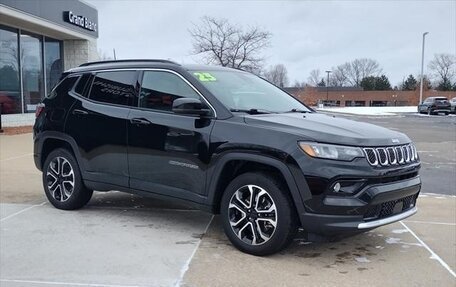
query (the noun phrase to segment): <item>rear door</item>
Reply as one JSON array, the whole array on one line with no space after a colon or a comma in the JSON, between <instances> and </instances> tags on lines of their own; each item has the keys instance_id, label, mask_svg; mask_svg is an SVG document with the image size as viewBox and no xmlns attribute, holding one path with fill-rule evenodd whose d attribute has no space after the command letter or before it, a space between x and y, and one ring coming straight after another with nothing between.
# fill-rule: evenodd
<instances>
[{"instance_id":1,"label":"rear door","mask_svg":"<svg viewBox=\"0 0 456 287\"><path fill-rule=\"evenodd\" d=\"M197 201L200 196L204 194L208 159L209 139L214 120L210 117L204 118L174 114L171 110L173 101L178 98L186 97L202 99L197 91L181 76L175 72L167 70L148 70L143 72L138 104L138 108L133 108L129 116L129 127L128 131L130 184L131 188Z\"/></svg>"},{"instance_id":2,"label":"rear door","mask_svg":"<svg viewBox=\"0 0 456 287\"><path fill-rule=\"evenodd\" d=\"M86 180L89 180L128 187L127 132L128 115L136 93L137 72L133 70L129 71L112 71L95 73L91 76L91 80L83 95L73 92L77 100L70 111L66 126L68 132L76 141L79 147L83 165L87 176ZM88 98L83 96L88 94Z\"/></svg>"}]
</instances>

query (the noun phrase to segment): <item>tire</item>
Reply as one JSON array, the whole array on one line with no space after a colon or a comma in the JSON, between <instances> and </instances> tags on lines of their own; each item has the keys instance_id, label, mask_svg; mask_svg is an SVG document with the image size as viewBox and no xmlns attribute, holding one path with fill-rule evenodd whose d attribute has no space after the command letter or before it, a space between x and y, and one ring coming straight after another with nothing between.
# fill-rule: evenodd
<instances>
[{"instance_id":1,"label":"tire","mask_svg":"<svg viewBox=\"0 0 456 287\"><path fill-rule=\"evenodd\" d=\"M92 196L93 191L86 188L83 183L79 167L77 162L73 155L67 149L59 148L50 153L46 159L43 168L43 173L42 177L44 190L48 199L54 207L64 210L73 210L81 208L89 202Z\"/></svg>"},{"instance_id":2,"label":"tire","mask_svg":"<svg viewBox=\"0 0 456 287\"><path fill-rule=\"evenodd\" d=\"M221 206L221 219L225 233L233 245L243 252L258 256L263 256L275 253L286 247L291 241L295 235L298 227L295 208L288 193L288 189L284 183L273 173L266 173L255 172L242 174L235 178L227 187L222 197Z\"/></svg>"}]
</instances>

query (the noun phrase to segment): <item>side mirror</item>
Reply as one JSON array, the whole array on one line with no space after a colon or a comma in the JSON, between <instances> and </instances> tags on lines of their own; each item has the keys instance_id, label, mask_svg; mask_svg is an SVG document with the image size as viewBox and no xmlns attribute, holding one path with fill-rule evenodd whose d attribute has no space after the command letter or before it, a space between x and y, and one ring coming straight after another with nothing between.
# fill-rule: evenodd
<instances>
[{"instance_id":1,"label":"side mirror","mask_svg":"<svg viewBox=\"0 0 456 287\"><path fill-rule=\"evenodd\" d=\"M177 114L192 115L197 115L201 116L210 114L210 110L198 99L190 98L178 98L173 101L172 107L172 111Z\"/></svg>"}]
</instances>

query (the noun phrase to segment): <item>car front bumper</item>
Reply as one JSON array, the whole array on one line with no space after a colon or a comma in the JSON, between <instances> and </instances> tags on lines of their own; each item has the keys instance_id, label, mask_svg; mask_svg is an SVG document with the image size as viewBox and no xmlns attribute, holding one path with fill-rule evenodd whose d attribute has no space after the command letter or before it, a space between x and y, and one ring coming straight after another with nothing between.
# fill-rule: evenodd
<instances>
[{"instance_id":1,"label":"car front bumper","mask_svg":"<svg viewBox=\"0 0 456 287\"><path fill-rule=\"evenodd\" d=\"M333 196L322 196L321 206L314 212L307 212L300 214L301 220L303 227L306 232L325 236L333 236L354 234L362 232L401 220L413 215L417 212L416 203L421 187L421 181L418 175L415 177L404 180L385 184L368 185L356 195L347 197Z\"/></svg>"}]
</instances>

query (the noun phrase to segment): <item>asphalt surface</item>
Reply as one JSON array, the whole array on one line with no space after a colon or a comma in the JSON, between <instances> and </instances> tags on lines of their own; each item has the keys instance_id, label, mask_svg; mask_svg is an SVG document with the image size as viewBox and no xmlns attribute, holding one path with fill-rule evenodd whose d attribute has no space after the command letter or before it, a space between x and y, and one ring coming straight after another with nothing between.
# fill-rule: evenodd
<instances>
[{"instance_id":1,"label":"asphalt surface","mask_svg":"<svg viewBox=\"0 0 456 287\"><path fill-rule=\"evenodd\" d=\"M419 213L405 220L379 228L367 233L331 243L308 243L298 237L291 246L278 254L266 257L256 257L241 253L230 244L223 233L218 217L169 202L135 196L118 192L96 193L85 208L74 211L62 211L54 208L46 201L41 184L41 174L33 165L31 134L8 136L0 135L0 286L107 286L265 286L352 286L356 285L375 286L456 286L456 197L444 194L454 194L455 169L456 117L432 117L409 116L375 117L343 116L358 120L366 121L405 132L416 142L422 161L423 192L418 201Z\"/></svg>"}]
</instances>

